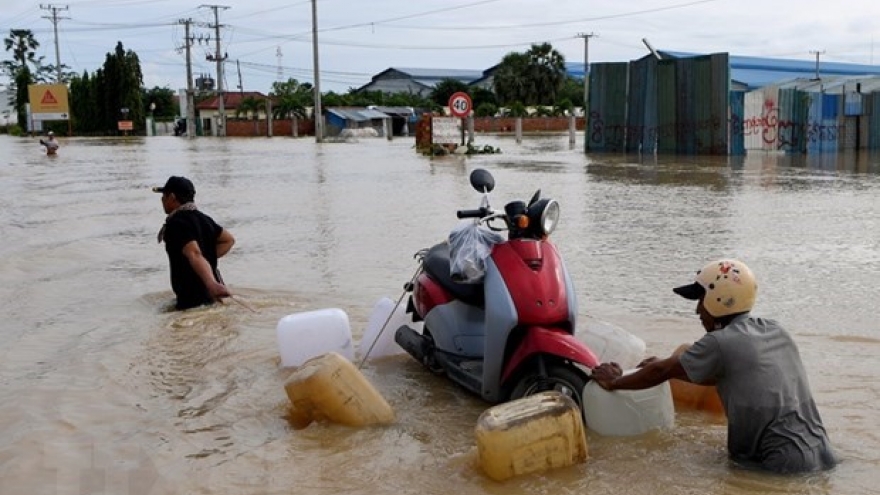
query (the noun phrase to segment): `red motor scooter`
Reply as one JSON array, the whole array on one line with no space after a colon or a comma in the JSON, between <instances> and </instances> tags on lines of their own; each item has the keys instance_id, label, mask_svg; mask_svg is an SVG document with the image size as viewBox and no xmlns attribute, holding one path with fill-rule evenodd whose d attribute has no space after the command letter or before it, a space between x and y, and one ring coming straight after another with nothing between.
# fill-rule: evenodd
<instances>
[{"instance_id":1,"label":"red motor scooter","mask_svg":"<svg viewBox=\"0 0 880 495\"><path fill-rule=\"evenodd\" d=\"M551 199L541 199L539 189L528 203L517 201L509 202L501 212L489 208L488 193L494 189L494 177L485 169L476 169L470 175L471 186L485 195L480 209L457 211L458 218L474 218L481 225L495 231L507 231L508 237L491 246L491 253L486 259L482 283L459 283L453 278L450 267L450 243L444 242L419 252L420 269L405 288L410 294L407 308L415 322L424 321L422 333L405 324L396 330L395 341L412 356L432 371L443 374L491 403L504 402L547 390L558 390L570 396L581 407L583 388L589 379L586 371L599 365L596 356L586 345L574 337L577 305L573 284L556 247L547 239L559 220L559 204Z\"/></svg>"}]
</instances>

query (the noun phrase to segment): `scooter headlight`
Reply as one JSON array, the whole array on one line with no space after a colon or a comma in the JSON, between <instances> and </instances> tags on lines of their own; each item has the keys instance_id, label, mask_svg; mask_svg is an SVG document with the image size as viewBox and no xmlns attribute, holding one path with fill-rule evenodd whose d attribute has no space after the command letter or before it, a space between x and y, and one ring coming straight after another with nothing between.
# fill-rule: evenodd
<instances>
[{"instance_id":1,"label":"scooter headlight","mask_svg":"<svg viewBox=\"0 0 880 495\"><path fill-rule=\"evenodd\" d=\"M530 212L529 217L531 217L531 224L536 226L537 233L543 236L548 236L554 231L558 223L560 212L560 207L556 201L551 199L541 199L529 207Z\"/></svg>"},{"instance_id":2,"label":"scooter headlight","mask_svg":"<svg viewBox=\"0 0 880 495\"><path fill-rule=\"evenodd\" d=\"M560 213L560 208L558 203L554 200L549 200L541 214L541 219L540 224L544 235L550 235L555 229L558 224Z\"/></svg>"}]
</instances>

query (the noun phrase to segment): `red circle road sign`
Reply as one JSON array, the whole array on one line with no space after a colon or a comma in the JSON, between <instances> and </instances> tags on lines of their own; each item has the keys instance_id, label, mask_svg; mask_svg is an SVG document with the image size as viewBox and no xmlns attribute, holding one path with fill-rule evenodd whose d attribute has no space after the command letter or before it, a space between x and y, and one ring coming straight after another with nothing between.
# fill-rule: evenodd
<instances>
[{"instance_id":1,"label":"red circle road sign","mask_svg":"<svg viewBox=\"0 0 880 495\"><path fill-rule=\"evenodd\" d=\"M456 92L451 95L449 99L448 104L450 111L453 116L463 118L468 116L472 109L472 101L469 95L463 92Z\"/></svg>"}]
</instances>

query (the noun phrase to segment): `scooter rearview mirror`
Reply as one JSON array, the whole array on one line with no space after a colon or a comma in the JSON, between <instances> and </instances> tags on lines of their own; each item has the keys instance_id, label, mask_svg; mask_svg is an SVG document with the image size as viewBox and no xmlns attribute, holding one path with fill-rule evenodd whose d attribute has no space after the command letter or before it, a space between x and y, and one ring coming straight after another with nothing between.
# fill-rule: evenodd
<instances>
[{"instance_id":1,"label":"scooter rearview mirror","mask_svg":"<svg viewBox=\"0 0 880 495\"><path fill-rule=\"evenodd\" d=\"M493 191L495 184L494 179L490 172L484 169L478 168L472 171L470 175L470 182L473 188L482 193L487 193Z\"/></svg>"}]
</instances>

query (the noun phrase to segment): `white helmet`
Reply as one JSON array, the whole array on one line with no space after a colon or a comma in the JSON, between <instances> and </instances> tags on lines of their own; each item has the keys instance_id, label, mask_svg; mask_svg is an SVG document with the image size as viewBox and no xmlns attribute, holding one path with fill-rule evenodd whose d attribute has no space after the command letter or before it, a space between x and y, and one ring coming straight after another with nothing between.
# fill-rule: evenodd
<instances>
[{"instance_id":1,"label":"white helmet","mask_svg":"<svg viewBox=\"0 0 880 495\"><path fill-rule=\"evenodd\" d=\"M754 275L744 262L734 259L721 259L707 264L698 272L694 283L674 288L674 292L688 299L697 300L702 298L705 309L716 318L750 311L754 306L757 290L757 285Z\"/></svg>"}]
</instances>

